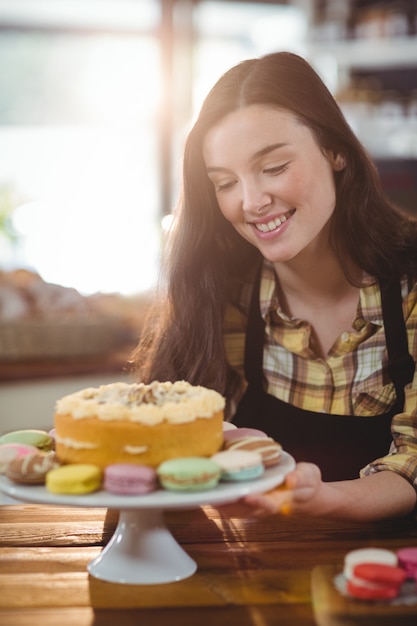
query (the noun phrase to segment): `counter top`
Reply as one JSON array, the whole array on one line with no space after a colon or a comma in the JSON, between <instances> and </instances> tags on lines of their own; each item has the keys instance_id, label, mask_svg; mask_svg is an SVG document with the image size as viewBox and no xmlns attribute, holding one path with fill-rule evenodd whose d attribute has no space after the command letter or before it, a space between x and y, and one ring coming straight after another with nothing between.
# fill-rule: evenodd
<instances>
[{"instance_id":1,"label":"counter top","mask_svg":"<svg viewBox=\"0 0 417 626\"><path fill-rule=\"evenodd\" d=\"M313 519L274 517L258 519L224 518L214 507L206 506L191 510L165 511L165 521L175 539L197 563L197 572L183 581L157 585L128 585L102 581L88 574L87 564L97 556L110 539L117 525L118 512L101 508L83 508L26 504L0 505L0 623L9 626L75 626L131 626L144 623L148 626L211 626L215 624L219 626L332 626L338 624L415 624L417 620L417 605L392 613L394 621L389 620L390 610L383 610L384 620L375 622L374 606L364 612L362 603L343 599L343 614L333 615L331 606L326 604L329 593L321 579L323 572L341 572L345 552L359 547L376 546L391 549L417 544L417 523L408 519L374 524L350 524ZM350 621L359 609L360 621Z\"/></svg>"}]
</instances>

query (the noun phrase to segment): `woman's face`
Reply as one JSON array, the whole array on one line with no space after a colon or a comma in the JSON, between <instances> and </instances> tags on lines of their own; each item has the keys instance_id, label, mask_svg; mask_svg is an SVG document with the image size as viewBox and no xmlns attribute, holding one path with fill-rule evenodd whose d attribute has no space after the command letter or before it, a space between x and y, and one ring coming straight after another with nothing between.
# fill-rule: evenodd
<instances>
[{"instance_id":1,"label":"woman's face","mask_svg":"<svg viewBox=\"0 0 417 626\"><path fill-rule=\"evenodd\" d=\"M214 186L220 210L241 236L258 248L264 257L274 263L289 262L308 250L323 252L323 247L328 245L329 222L335 207L335 187L333 174L336 160L332 152L324 153L311 130L300 122L291 112L260 105L252 105L229 114L208 131L203 143L203 153L208 175Z\"/></svg>"}]
</instances>

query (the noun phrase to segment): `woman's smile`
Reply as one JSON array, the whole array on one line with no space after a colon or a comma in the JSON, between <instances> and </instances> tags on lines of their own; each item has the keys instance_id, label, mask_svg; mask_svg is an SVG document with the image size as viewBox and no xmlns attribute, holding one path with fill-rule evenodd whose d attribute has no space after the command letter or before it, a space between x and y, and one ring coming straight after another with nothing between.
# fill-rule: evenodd
<instances>
[{"instance_id":1,"label":"woman's smile","mask_svg":"<svg viewBox=\"0 0 417 626\"><path fill-rule=\"evenodd\" d=\"M269 217L265 220L261 220L253 222L253 224L256 230L263 235L272 233L274 234L283 229L279 228L289 220L295 212L295 208L279 216L275 217Z\"/></svg>"}]
</instances>

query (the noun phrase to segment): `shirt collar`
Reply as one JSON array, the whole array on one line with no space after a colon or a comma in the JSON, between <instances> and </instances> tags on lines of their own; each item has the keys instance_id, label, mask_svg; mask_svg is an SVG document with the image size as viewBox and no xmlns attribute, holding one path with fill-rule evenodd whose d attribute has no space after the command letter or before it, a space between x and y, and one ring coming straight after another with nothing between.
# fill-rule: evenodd
<instances>
[{"instance_id":1,"label":"shirt collar","mask_svg":"<svg viewBox=\"0 0 417 626\"><path fill-rule=\"evenodd\" d=\"M379 326L383 325L381 297L379 285L372 277L364 273L359 295L359 300L356 317L354 325L363 325L363 321L371 323ZM278 285L274 268L271 262L264 260L262 269L260 289L260 311L265 322L271 312L275 312L284 321L292 321L283 311L279 302Z\"/></svg>"}]
</instances>

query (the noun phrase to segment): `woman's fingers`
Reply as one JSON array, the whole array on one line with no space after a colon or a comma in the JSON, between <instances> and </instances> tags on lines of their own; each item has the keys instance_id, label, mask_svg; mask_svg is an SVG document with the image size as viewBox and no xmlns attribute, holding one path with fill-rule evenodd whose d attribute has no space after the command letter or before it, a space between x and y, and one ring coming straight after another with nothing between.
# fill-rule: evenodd
<instances>
[{"instance_id":1,"label":"woman's fingers","mask_svg":"<svg viewBox=\"0 0 417 626\"><path fill-rule=\"evenodd\" d=\"M309 463L299 463L292 472L288 474L284 484L265 493L248 495L242 500L247 504L253 507L252 515L259 515L280 514L287 515L295 512L313 498L316 491L321 482L321 472L317 466Z\"/></svg>"},{"instance_id":2,"label":"woman's fingers","mask_svg":"<svg viewBox=\"0 0 417 626\"><path fill-rule=\"evenodd\" d=\"M293 471L288 474L284 483L267 492L250 494L246 496L237 502L217 507L223 517L238 517L261 516L276 514L287 515L301 511L310 501L314 496L321 482L321 473L318 467L310 463L299 463Z\"/></svg>"},{"instance_id":3,"label":"woman's fingers","mask_svg":"<svg viewBox=\"0 0 417 626\"><path fill-rule=\"evenodd\" d=\"M292 493L287 487L285 484L264 493L251 494L247 496L242 500L247 504L253 507L252 514L256 516L275 514L279 513L288 514L291 509Z\"/></svg>"}]
</instances>

